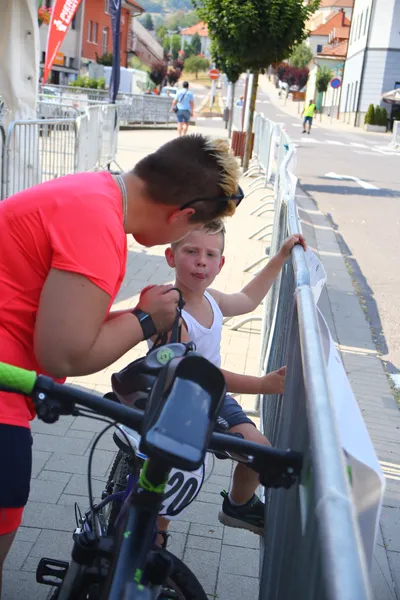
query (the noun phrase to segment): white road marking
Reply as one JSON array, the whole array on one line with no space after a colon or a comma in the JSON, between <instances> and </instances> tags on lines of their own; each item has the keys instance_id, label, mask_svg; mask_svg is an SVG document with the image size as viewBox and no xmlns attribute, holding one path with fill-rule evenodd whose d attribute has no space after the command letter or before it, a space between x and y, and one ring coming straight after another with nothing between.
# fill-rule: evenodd
<instances>
[{"instance_id":1,"label":"white road marking","mask_svg":"<svg viewBox=\"0 0 400 600\"><path fill-rule=\"evenodd\" d=\"M385 148L379 147L372 147L372 149L374 152L378 152L383 155L396 156L396 155L399 156L400 154L400 152L399 152Z\"/></svg>"},{"instance_id":2,"label":"white road marking","mask_svg":"<svg viewBox=\"0 0 400 600\"><path fill-rule=\"evenodd\" d=\"M360 148L369 148L371 147L365 144L359 143L351 143L349 144L353 147Z\"/></svg>"},{"instance_id":3,"label":"white road marking","mask_svg":"<svg viewBox=\"0 0 400 600\"><path fill-rule=\"evenodd\" d=\"M292 123L292 126L295 127L299 127L299 128L303 126L299 123Z\"/></svg>"},{"instance_id":4,"label":"white road marking","mask_svg":"<svg viewBox=\"0 0 400 600\"><path fill-rule=\"evenodd\" d=\"M322 141L318 140L304 136L300 139L296 140L292 140L293 142L301 144L302 143L311 143L320 144L321 142Z\"/></svg>"},{"instance_id":5,"label":"white road marking","mask_svg":"<svg viewBox=\"0 0 400 600\"><path fill-rule=\"evenodd\" d=\"M346 144L344 143L339 141L331 140L327 140L324 142L331 145L335 145L342 146Z\"/></svg>"},{"instance_id":6,"label":"white road marking","mask_svg":"<svg viewBox=\"0 0 400 600\"><path fill-rule=\"evenodd\" d=\"M372 156L376 157L379 156L385 156L382 154L376 154L375 152L366 150L354 150L354 153L359 154L357 155Z\"/></svg>"},{"instance_id":7,"label":"white road marking","mask_svg":"<svg viewBox=\"0 0 400 600\"><path fill-rule=\"evenodd\" d=\"M325 175L325 177L338 180L351 180L357 183L362 187L365 189L374 190L378 190L379 188L368 182L366 182L354 176L340 175L333 172L330 172Z\"/></svg>"}]
</instances>

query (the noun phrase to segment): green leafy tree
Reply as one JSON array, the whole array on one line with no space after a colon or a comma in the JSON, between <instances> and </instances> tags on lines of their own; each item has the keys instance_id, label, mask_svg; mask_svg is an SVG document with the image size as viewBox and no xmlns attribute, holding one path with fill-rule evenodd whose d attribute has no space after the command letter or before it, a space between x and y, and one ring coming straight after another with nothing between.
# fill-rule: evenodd
<instances>
[{"instance_id":1,"label":"green leafy tree","mask_svg":"<svg viewBox=\"0 0 400 600\"><path fill-rule=\"evenodd\" d=\"M250 114L243 168L247 170L250 157L252 132L259 73L264 71L272 63L280 62L292 53L295 46L301 43L307 36L305 24L320 4L320 0L310 0L307 4L302 0L193 0L195 7L201 20L208 23L209 34L211 38L217 40L221 55L234 58L237 63L242 65L243 71L248 69L255 75L250 103Z\"/></svg>"},{"instance_id":2,"label":"green leafy tree","mask_svg":"<svg viewBox=\"0 0 400 600\"><path fill-rule=\"evenodd\" d=\"M166 28L164 26L160 26L156 31L156 35L161 45L163 45L164 40L167 36L168 33Z\"/></svg>"},{"instance_id":3,"label":"green leafy tree","mask_svg":"<svg viewBox=\"0 0 400 600\"><path fill-rule=\"evenodd\" d=\"M186 41L184 42L184 46L185 58L187 59L191 56L195 54L191 45L188 41Z\"/></svg>"},{"instance_id":4,"label":"green leafy tree","mask_svg":"<svg viewBox=\"0 0 400 600\"><path fill-rule=\"evenodd\" d=\"M147 72L150 72L150 67L143 62L138 56L133 56L129 61L129 66L134 69Z\"/></svg>"},{"instance_id":5,"label":"green leafy tree","mask_svg":"<svg viewBox=\"0 0 400 600\"><path fill-rule=\"evenodd\" d=\"M113 62L113 54L111 53L106 53L101 56L100 58L96 52L96 62L104 66L112 66Z\"/></svg>"},{"instance_id":6,"label":"green leafy tree","mask_svg":"<svg viewBox=\"0 0 400 600\"><path fill-rule=\"evenodd\" d=\"M146 13L142 19L141 20L142 25L148 30L151 31L155 30L154 29L154 25L153 20L150 14Z\"/></svg>"},{"instance_id":7,"label":"green leafy tree","mask_svg":"<svg viewBox=\"0 0 400 600\"><path fill-rule=\"evenodd\" d=\"M176 34L172 35L171 42L172 57L175 61L178 57L178 54L181 49L181 36Z\"/></svg>"},{"instance_id":8,"label":"green leafy tree","mask_svg":"<svg viewBox=\"0 0 400 600\"><path fill-rule=\"evenodd\" d=\"M332 78L332 71L326 67L320 67L322 68L318 69L316 80L316 85L318 92L322 93L326 93L327 90L330 82Z\"/></svg>"},{"instance_id":9,"label":"green leafy tree","mask_svg":"<svg viewBox=\"0 0 400 600\"><path fill-rule=\"evenodd\" d=\"M198 33L196 32L192 37L191 42L190 44L193 50L193 54L195 54L197 55L201 53L201 39Z\"/></svg>"},{"instance_id":10,"label":"green leafy tree","mask_svg":"<svg viewBox=\"0 0 400 600\"><path fill-rule=\"evenodd\" d=\"M243 71L244 70L241 63L234 57L224 55L221 51L216 40L213 40L211 46L211 51L216 67L227 76L228 80L232 85L232 89L230 107L229 106L230 114L228 132L229 137L231 137L233 113L234 109L235 89L235 85Z\"/></svg>"},{"instance_id":11,"label":"green leafy tree","mask_svg":"<svg viewBox=\"0 0 400 600\"><path fill-rule=\"evenodd\" d=\"M184 71L195 74L196 80L198 77L198 73L205 71L210 68L210 63L208 59L201 56L194 56L194 55L185 60L184 65Z\"/></svg>"},{"instance_id":12,"label":"green leafy tree","mask_svg":"<svg viewBox=\"0 0 400 600\"><path fill-rule=\"evenodd\" d=\"M305 68L313 58L313 53L311 48L304 42L295 47L290 57L290 64L298 68Z\"/></svg>"},{"instance_id":13,"label":"green leafy tree","mask_svg":"<svg viewBox=\"0 0 400 600\"><path fill-rule=\"evenodd\" d=\"M375 124L375 108L373 104L370 104L369 106L364 120L365 124L369 124L371 125Z\"/></svg>"},{"instance_id":14,"label":"green leafy tree","mask_svg":"<svg viewBox=\"0 0 400 600\"><path fill-rule=\"evenodd\" d=\"M187 12L181 10L166 17L164 22L164 26L167 30L179 32L179 30L183 28L187 28L197 23L199 20L194 10Z\"/></svg>"},{"instance_id":15,"label":"green leafy tree","mask_svg":"<svg viewBox=\"0 0 400 600\"><path fill-rule=\"evenodd\" d=\"M385 107L381 107L381 115L380 124L383 126L387 127L388 115L387 111Z\"/></svg>"},{"instance_id":16,"label":"green leafy tree","mask_svg":"<svg viewBox=\"0 0 400 600\"><path fill-rule=\"evenodd\" d=\"M381 109L379 105L378 104L375 108L375 125L381 125L382 117L381 113Z\"/></svg>"}]
</instances>

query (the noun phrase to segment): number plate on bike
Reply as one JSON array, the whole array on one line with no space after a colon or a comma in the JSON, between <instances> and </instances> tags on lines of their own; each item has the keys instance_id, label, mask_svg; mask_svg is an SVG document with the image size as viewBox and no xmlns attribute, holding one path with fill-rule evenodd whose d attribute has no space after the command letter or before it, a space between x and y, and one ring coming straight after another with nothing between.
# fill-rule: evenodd
<instances>
[{"instance_id":1,"label":"number plate on bike","mask_svg":"<svg viewBox=\"0 0 400 600\"><path fill-rule=\"evenodd\" d=\"M169 519L173 519L182 515L185 509L197 496L201 489L204 480L205 464L204 464L196 470L191 472L174 469L171 471L160 513L159 514Z\"/></svg>"}]
</instances>

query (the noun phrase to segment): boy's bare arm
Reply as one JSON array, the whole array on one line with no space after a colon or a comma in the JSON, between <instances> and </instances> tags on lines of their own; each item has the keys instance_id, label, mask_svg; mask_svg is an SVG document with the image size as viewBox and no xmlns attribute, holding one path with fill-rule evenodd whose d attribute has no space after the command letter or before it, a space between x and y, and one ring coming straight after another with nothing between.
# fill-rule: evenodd
<instances>
[{"instance_id":1,"label":"boy's bare arm","mask_svg":"<svg viewBox=\"0 0 400 600\"><path fill-rule=\"evenodd\" d=\"M304 237L299 234L290 237L286 240L277 254L269 260L267 265L238 293L229 294L225 294L215 290L209 290L217 302L224 316L235 316L249 313L256 309L268 292L290 254L292 249L296 244L300 244L306 250L306 245Z\"/></svg>"},{"instance_id":2,"label":"boy's bare arm","mask_svg":"<svg viewBox=\"0 0 400 600\"><path fill-rule=\"evenodd\" d=\"M228 392L234 393L253 394L268 394L283 393L284 389L284 383L286 371L286 367L283 367L277 371L272 372L260 377L245 375L235 373L221 369L225 379Z\"/></svg>"}]
</instances>

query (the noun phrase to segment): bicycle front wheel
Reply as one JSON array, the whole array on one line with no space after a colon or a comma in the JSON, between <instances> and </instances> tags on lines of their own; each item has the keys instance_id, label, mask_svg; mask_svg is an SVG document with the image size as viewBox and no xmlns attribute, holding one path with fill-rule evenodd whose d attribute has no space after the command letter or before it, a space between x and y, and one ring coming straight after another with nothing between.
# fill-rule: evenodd
<instances>
[{"instance_id":1,"label":"bicycle front wheel","mask_svg":"<svg viewBox=\"0 0 400 600\"><path fill-rule=\"evenodd\" d=\"M163 585L160 593L157 600L209 600L205 592L197 578L191 570L186 566L184 562L166 550L162 551L173 561L173 568L170 575Z\"/></svg>"}]
</instances>

